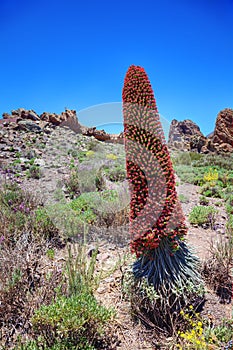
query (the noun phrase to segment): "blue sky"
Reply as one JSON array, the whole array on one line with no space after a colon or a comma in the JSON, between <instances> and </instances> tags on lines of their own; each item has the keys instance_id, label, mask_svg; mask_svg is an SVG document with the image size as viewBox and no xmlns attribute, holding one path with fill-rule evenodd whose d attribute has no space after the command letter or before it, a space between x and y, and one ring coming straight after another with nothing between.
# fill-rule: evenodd
<instances>
[{"instance_id":1,"label":"blue sky","mask_svg":"<svg viewBox=\"0 0 233 350\"><path fill-rule=\"evenodd\" d=\"M213 130L217 114L222 108L233 108L233 0L178 0L110 1L40 0L36 1L22 0L0 0L0 80L1 84L0 103L0 114L19 108L33 109L39 114L45 111L60 113L65 107L79 111L82 124L96 125L95 113L90 121L83 111L94 105L120 102L125 73L131 64L144 66L153 87L159 111L163 118L170 121L174 118L179 120L191 119L199 125L203 133L207 134ZM113 109L104 119L97 124L120 122Z\"/></svg>"}]
</instances>

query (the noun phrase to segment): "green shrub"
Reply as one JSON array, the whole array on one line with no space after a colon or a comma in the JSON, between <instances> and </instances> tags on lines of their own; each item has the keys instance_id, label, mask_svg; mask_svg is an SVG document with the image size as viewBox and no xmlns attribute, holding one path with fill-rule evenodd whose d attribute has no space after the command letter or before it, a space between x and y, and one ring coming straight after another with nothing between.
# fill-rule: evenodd
<instances>
[{"instance_id":1,"label":"green shrub","mask_svg":"<svg viewBox=\"0 0 233 350\"><path fill-rule=\"evenodd\" d=\"M229 215L226 225L227 233L231 235L233 239L233 214L232 214L230 215Z\"/></svg>"},{"instance_id":2,"label":"green shrub","mask_svg":"<svg viewBox=\"0 0 233 350\"><path fill-rule=\"evenodd\" d=\"M96 260L98 252L98 248L94 249L90 257L87 253L87 247L85 243L85 235L83 244L73 245L73 250L68 245L68 257L66 261L67 281L67 295L59 295L53 303L49 305L42 305L39 309L35 311L34 315L31 320L35 335L40 337L49 349L95 349L94 344L96 339L100 336L103 331L103 327L110 319L114 314L112 309L107 309L98 303L93 293L99 285L101 274L96 272ZM77 347L73 348L74 344Z\"/></svg>"},{"instance_id":3,"label":"green shrub","mask_svg":"<svg viewBox=\"0 0 233 350\"><path fill-rule=\"evenodd\" d=\"M27 179L28 178L40 179L42 175L42 173L40 167L40 166L32 164L26 172Z\"/></svg>"},{"instance_id":4,"label":"green shrub","mask_svg":"<svg viewBox=\"0 0 233 350\"><path fill-rule=\"evenodd\" d=\"M231 194L227 196L226 203L226 210L228 214L233 214L233 194Z\"/></svg>"},{"instance_id":5,"label":"green shrub","mask_svg":"<svg viewBox=\"0 0 233 350\"><path fill-rule=\"evenodd\" d=\"M205 196L201 196L199 200L200 205L205 205L205 206L209 204L209 198L208 200Z\"/></svg>"},{"instance_id":6,"label":"green shrub","mask_svg":"<svg viewBox=\"0 0 233 350\"><path fill-rule=\"evenodd\" d=\"M65 181L65 185L68 193L71 199L72 199L78 196L80 193L79 178L77 170L75 169L76 170L72 170L70 174L68 179Z\"/></svg>"},{"instance_id":7,"label":"green shrub","mask_svg":"<svg viewBox=\"0 0 233 350\"><path fill-rule=\"evenodd\" d=\"M217 201L219 202L215 202L215 206L220 207L223 205L222 201Z\"/></svg>"},{"instance_id":8,"label":"green shrub","mask_svg":"<svg viewBox=\"0 0 233 350\"><path fill-rule=\"evenodd\" d=\"M112 164L107 164L102 167L101 169L101 173L105 175L105 177L111 181L115 182L120 181L124 181L122 180L126 179L126 173L125 164L121 163L110 163Z\"/></svg>"},{"instance_id":9,"label":"green shrub","mask_svg":"<svg viewBox=\"0 0 233 350\"><path fill-rule=\"evenodd\" d=\"M175 165L191 165L191 158L189 152L182 152L177 155L176 156L173 160Z\"/></svg>"},{"instance_id":10,"label":"green shrub","mask_svg":"<svg viewBox=\"0 0 233 350\"><path fill-rule=\"evenodd\" d=\"M223 197L222 190L217 186L212 186L208 183L204 185L201 188L200 193L207 197L217 198L221 198Z\"/></svg>"},{"instance_id":11,"label":"green shrub","mask_svg":"<svg viewBox=\"0 0 233 350\"><path fill-rule=\"evenodd\" d=\"M192 210L189 215L189 220L191 224L195 224L199 225L208 224L212 226L213 226L215 220L216 208L215 210L213 206L207 206L209 207L203 206L194 206Z\"/></svg>"},{"instance_id":12,"label":"green shrub","mask_svg":"<svg viewBox=\"0 0 233 350\"><path fill-rule=\"evenodd\" d=\"M48 346L51 346L59 340L60 342L64 339L68 340L72 343L78 345L77 349L81 349L80 342L82 346L84 338L89 346L90 345L94 337L102 332L102 327L111 317L113 313L109 310L99 304L93 295L82 291L79 295L63 296L58 297L56 301L52 304L47 306L41 306L35 313L31 320L35 333L43 336Z\"/></svg>"},{"instance_id":13,"label":"green shrub","mask_svg":"<svg viewBox=\"0 0 233 350\"><path fill-rule=\"evenodd\" d=\"M93 204L92 200L94 197L93 193L83 193L77 198L70 202L70 206L76 213L80 220L89 224L93 223L96 219L96 216L93 210L94 202Z\"/></svg>"},{"instance_id":14,"label":"green shrub","mask_svg":"<svg viewBox=\"0 0 233 350\"><path fill-rule=\"evenodd\" d=\"M175 171L179 178L180 178L181 182L186 183L191 183L193 184L197 175L195 172L195 170L191 167L187 165L175 165L174 167Z\"/></svg>"},{"instance_id":15,"label":"green shrub","mask_svg":"<svg viewBox=\"0 0 233 350\"><path fill-rule=\"evenodd\" d=\"M40 235L50 240L51 238L59 236L58 235L58 231L51 218L49 215L48 211L43 207L39 207L35 210L34 215L34 219L33 223L34 225L33 230L36 235Z\"/></svg>"},{"instance_id":16,"label":"green shrub","mask_svg":"<svg viewBox=\"0 0 233 350\"><path fill-rule=\"evenodd\" d=\"M206 154L208 155L203 155L200 159L194 162L193 161L193 166L198 167L214 166L228 170L233 170L233 156L231 155L222 155L210 154Z\"/></svg>"},{"instance_id":17,"label":"green shrub","mask_svg":"<svg viewBox=\"0 0 233 350\"><path fill-rule=\"evenodd\" d=\"M94 249L89 255L88 250L86 244L86 232L84 231L83 240L85 241L77 244L79 245L73 245L73 249L71 249L71 246L68 246L68 256L66 261L66 265L68 284L68 289L69 295L78 295L84 292L91 294L98 288L102 275L102 271L96 273L96 264L97 260L98 248Z\"/></svg>"},{"instance_id":18,"label":"green shrub","mask_svg":"<svg viewBox=\"0 0 233 350\"><path fill-rule=\"evenodd\" d=\"M77 157L80 163L81 163L86 160L87 156L86 155L87 151L79 151L77 155Z\"/></svg>"}]
</instances>

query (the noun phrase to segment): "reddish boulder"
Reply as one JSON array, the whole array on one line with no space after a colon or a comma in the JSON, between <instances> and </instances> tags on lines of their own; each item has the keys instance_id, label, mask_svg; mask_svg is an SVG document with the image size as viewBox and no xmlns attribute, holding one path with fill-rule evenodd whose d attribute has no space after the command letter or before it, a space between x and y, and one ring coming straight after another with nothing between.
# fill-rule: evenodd
<instances>
[{"instance_id":1,"label":"reddish boulder","mask_svg":"<svg viewBox=\"0 0 233 350\"><path fill-rule=\"evenodd\" d=\"M212 142L219 151L229 152L233 152L233 109L227 108L221 111L220 111L218 115L217 116L214 133L211 139Z\"/></svg>"}]
</instances>

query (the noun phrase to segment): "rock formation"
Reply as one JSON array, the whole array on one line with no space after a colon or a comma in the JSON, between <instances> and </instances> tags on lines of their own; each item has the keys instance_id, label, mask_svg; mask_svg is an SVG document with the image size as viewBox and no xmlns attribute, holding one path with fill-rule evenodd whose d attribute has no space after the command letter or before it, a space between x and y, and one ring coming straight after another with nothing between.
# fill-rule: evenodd
<instances>
[{"instance_id":1,"label":"rock formation","mask_svg":"<svg viewBox=\"0 0 233 350\"><path fill-rule=\"evenodd\" d=\"M171 123L169 133L168 145L170 149L177 149L187 151L208 152L207 147L207 139L202 133L198 125L188 119L179 122L175 119Z\"/></svg>"},{"instance_id":2,"label":"rock formation","mask_svg":"<svg viewBox=\"0 0 233 350\"><path fill-rule=\"evenodd\" d=\"M31 110L26 110L22 108L16 109L18 110L13 110L11 114L3 113L3 119L0 119L0 127L8 127L8 126L12 129L32 132L37 133L43 132L49 134L57 127L67 127L76 133L82 134L86 136L92 136L98 140L101 141L113 143L123 143L123 134L117 135L112 135L107 133L103 130L97 130L96 127L87 127L80 124L78 120L77 115L75 110L66 110L60 114L44 112L39 116L35 111Z\"/></svg>"},{"instance_id":3,"label":"rock formation","mask_svg":"<svg viewBox=\"0 0 233 350\"><path fill-rule=\"evenodd\" d=\"M214 133L211 139L212 142L219 151L228 152L233 152L233 109L227 108L221 111L220 111L218 115L217 116Z\"/></svg>"},{"instance_id":4,"label":"rock formation","mask_svg":"<svg viewBox=\"0 0 233 350\"><path fill-rule=\"evenodd\" d=\"M108 134L103 130L97 130L96 127L88 127L82 126L84 127L81 127L82 134L86 136L94 136L97 140L102 141L110 141L111 139L111 138L110 134Z\"/></svg>"}]
</instances>

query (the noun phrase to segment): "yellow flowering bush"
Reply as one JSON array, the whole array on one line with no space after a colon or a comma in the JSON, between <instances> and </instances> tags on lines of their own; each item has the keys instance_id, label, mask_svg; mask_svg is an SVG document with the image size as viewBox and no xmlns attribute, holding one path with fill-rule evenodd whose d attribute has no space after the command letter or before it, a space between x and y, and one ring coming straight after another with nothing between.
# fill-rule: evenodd
<instances>
[{"instance_id":1,"label":"yellow flowering bush","mask_svg":"<svg viewBox=\"0 0 233 350\"><path fill-rule=\"evenodd\" d=\"M214 186L216 182L218 179L218 173L216 169L214 169L210 168L204 175L203 179L205 179L203 180L210 183L210 185Z\"/></svg>"},{"instance_id":2,"label":"yellow flowering bush","mask_svg":"<svg viewBox=\"0 0 233 350\"><path fill-rule=\"evenodd\" d=\"M219 343L216 337L212 337L209 335L207 340L204 333L204 325L201 318L198 313L191 312L193 309L192 304L189 308L190 313L186 313L182 310L180 313L190 326L189 329L184 332L178 331L178 339L179 343L176 345L176 349L183 350L189 349L190 350L215 350L219 349Z\"/></svg>"}]
</instances>

